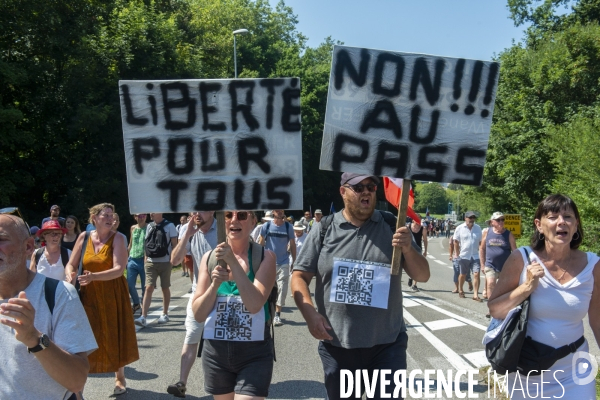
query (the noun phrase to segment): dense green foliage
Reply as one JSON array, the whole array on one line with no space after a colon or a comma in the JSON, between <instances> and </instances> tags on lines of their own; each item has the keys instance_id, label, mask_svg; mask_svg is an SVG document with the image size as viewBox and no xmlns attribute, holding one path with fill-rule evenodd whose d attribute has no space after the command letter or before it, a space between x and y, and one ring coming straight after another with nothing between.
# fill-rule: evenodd
<instances>
[{"instance_id":1,"label":"dense green foliage","mask_svg":"<svg viewBox=\"0 0 600 400\"><path fill-rule=\"evenodd\" d=\"M501 64L500 79L482 188L464 188L461 204L487 214L495 210L522 213L526 230L532 225L532 217L538 202L551 193L560 192L571 196L579 206L586 235L584 247L599 252L600 216L598 209L598 194L600 190L600 138L596 121L600 108L600 28L598 24L600 15L600 0L582 0L574 3L572 12L559 16L556 8L569 2L558 0L508 0L509 8L516 24L527 22L532 23L524 44L517 44L501 53L498 59Z\"/></svg>"},{"instance_id":2,"label":"dense green foliage","mask_svg":"<svg viewBox=\"0 0 600 400\"><path fill-rule=\"evenodd\" d=\"M327 209L334 195L329 190L337 175L317 174L320 144L333 42L329 38L318 48L306 48L304 37L296 30L296 19L291 10L282 3L272 9L267 0L77 0L66 2L50 2L38 0L5 0L0 3L0 166L0 206L18 205L33 224L47 216L50 204L60 204L64 212L86 218L86 208L103 201L115 202L118 212L127 213L128 205L118 87L118 79L220 78L233 76L233 30L246 27L252 34L238 38L238 71L240 77L273 77L300 76L302 85L303 147L306 204Z\"/></svg>"}]
</instances>

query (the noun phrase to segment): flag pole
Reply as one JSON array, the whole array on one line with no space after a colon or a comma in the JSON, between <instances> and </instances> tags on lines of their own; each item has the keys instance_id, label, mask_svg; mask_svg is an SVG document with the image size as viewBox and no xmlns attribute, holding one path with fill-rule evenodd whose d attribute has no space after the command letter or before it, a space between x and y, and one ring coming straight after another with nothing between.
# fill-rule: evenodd
<instances>
[{"instance_id":1,"label":"flag pole","mask_svg":"<svg viewBox=\"0 0 600 400\"><path fill-rule=\"evenodd\" d=\"M398 217L397 222L396 229L405 226L408 206L409 194L411 187L411 180L407 179L403 179L402 191L400 203L398 207ZM393 247L393 252L391 266L391 275L399 275L402 265L402 250L398 247Z\"/></svg>"},{"instance_id":2,"label":"flag pole","mask_svg":"<svg viewBox=\"0 0 600 400\"><path fill-rule=\"evenodd\" d=\"M224 242L226 241L225 222L224 211L217 211L216 213L217 227L217 241L219 244ZM222 268L226 268L228 266L227 265L224 260L219 260L218 263Z\"/></svg>"}]
</instances>

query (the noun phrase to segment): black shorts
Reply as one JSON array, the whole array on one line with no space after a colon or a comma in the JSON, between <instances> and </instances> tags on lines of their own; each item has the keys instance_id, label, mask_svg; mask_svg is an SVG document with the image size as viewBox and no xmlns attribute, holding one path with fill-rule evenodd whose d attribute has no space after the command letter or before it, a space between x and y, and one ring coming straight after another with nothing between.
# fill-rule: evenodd
<instances>
[{"instance_id":1,"label":"black shorts","mask_svg":"<svg viewBox=\"0 0 600 400\"><path fill-rule=\"evenodd\" d=\"M201 358L204 372L205 391L212 395L221 395L233 392L244 395L262 397L267 397L272 377L274 357L273 352L273 341L269 340L249 342L210 340L205 340Z\"/></svg>"}]
</instances>

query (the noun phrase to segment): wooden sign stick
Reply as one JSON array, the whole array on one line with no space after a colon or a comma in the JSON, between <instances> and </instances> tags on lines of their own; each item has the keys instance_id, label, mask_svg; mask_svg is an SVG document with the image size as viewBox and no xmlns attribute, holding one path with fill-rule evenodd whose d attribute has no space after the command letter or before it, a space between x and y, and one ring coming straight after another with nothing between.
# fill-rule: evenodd
<instances>
[{"instance_id":1,"label":"wooden sign stick","mask_svg":"<svg viewBox=\"0 0 600 400\"><path fill-rule=\"evenodd\" d=\"M401 199L400 203L398 207L398 212L396 229L397 229L406 225L406 220L409 196L411 185L411 180L407 179L403 179ZM394 247L393 252L391 266L392 269L391 274L394 275L399 275L402 265L402 250L398 247Z\"/></svg>"},{"instance_id":2,"label":"wooden sign stick","mask_svg":"<svg viewBox=\"0 0 600 400\"><path fill-rule=\"evenodd\" d=\"M217 240L218 244L222 243L226 241L226 237L225 222L224 211L217 211L216 213L217 227ZM224 260L219 260L218 263L222 268L227 268L226 264Z\"/></svg>"}]
</instances>

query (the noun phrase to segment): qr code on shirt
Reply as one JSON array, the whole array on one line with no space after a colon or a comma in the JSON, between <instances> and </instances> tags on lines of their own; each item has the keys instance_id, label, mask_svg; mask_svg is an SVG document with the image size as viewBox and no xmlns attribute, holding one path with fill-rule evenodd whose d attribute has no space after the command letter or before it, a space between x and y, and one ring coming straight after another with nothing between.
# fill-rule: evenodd
<instances>
[{"instance_id":1,"label":"qr code on shirt","mask_svg":"<svg viewBox=\"0 0 600 400\"><path fill-rule=\"evenodd\" d=\"M218 301L216 309L215 329L214 331L215 339L224 340L251 341L251 336L253 319L250 313L242 303L236 302Z\"/></svg>"},{"instance_id":2,"label":"qr code on shirt","mask_svg":"<svg viewBox=\"0 0 600 400\"><path fill-rule=\"evenodd\" d=\"M374 269L367 268L360 268L344 266L340 266L338 270L338 278L335 290L335 296L336 302L350 304L370 306L373 298L373 281L375 273Z\"/></svg>"}]
</instances>

